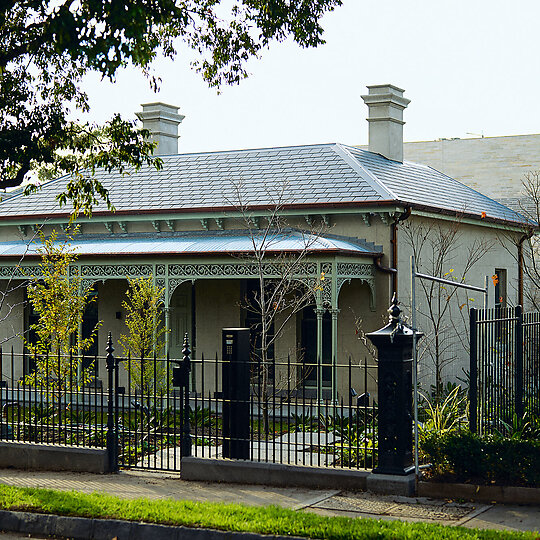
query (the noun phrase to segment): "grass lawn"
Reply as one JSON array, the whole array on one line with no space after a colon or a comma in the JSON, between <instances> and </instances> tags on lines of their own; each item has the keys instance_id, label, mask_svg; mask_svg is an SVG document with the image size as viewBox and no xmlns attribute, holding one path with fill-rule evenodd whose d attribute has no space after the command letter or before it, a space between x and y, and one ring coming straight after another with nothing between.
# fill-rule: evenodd
<instances>
[{"instance_id":1,"label":"grass lawn","mask_svg":"<svg viewBox=\"0 0 540 540\"><path fill-rule=\"evenodd\" d=\"M306 512L301 512L275 507L250 507L237 504L207 503L184 501L139 499L129 500L99 493L89 494L17 487L0 485L0 509L97 518L109 518L193 527L203 527L231 531L253 532L267 534L298 536L317 539L401 539L424 538L453 539L538 538L538 534L476 530L421 523L409 523L397 521L379 521L372 519L354 519L342 517L322 517Z\"/></svg>"}]
</instances>

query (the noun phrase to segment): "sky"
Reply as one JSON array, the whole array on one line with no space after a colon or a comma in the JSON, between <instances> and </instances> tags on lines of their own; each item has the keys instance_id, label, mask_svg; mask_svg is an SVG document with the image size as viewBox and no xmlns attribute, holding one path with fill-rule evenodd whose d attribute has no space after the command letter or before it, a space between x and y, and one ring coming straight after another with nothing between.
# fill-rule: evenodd
<instances>
[{"instance_id":1,"label":"sky","mask_svg":"<svg viewBox=\"0 0 540 540\"><path fill-rule=\"evenodd\" d=\"M193 53L184 49L174 61L157 59L154 69L162 81L159 93L153 93L147 80L133 68L122 71L112 85L91 74L83 84L89 95L93 121L103 122L117 112L131 119L142 103L162 101L179 107L185 118L180 127L179 149L180 153L338 142L353 145L368 144L367 109L360 96L366 93L366 85L391 83L404 89L411 102L405 112L404 138L407 142L443 138L540 133L540 2L536 0L457 0L444 2L431 0L387 0L383 1L343 0L343 5L323 18L326 44L314 49L301 49L291 40L273 44L260 58L248 62L250 77L239 85L223 88L221 94L209 88L189 66Z\"/></svg>"}]
</instances>

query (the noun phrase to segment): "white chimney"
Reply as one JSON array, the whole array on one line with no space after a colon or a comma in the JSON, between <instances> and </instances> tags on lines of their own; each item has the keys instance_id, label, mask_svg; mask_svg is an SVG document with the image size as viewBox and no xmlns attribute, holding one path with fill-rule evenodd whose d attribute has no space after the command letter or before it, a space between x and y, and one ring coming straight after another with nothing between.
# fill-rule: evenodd
<instances>
[{"instance_id":1,"label":"white chimney","mask_svg":"<svg viewBox=\"0 0 540 540\"><path fill-rule=\"evenodd\" d=\"M142 104L143 111L135 114L143 123L143 127L151 132L151 140L157 142L157 146L154 155L173 155L178 154L178 126L186 116L178 114L178 107L159 102L154 103Z\"/></svg>"},{"instance_id":2,"label":"white chimney","mask_svg":"<svg viewBox=\"0 0 540 540\"><path fill-rule=\"evenodd\" d=\"M368 95L361 95L369 110L367 119L369 123L369 151L380 154L391 160L402 162L403 158L403 111L411 101L403 96L404 90L390 84L368 86Z\"/></svg>"}]
</instances>

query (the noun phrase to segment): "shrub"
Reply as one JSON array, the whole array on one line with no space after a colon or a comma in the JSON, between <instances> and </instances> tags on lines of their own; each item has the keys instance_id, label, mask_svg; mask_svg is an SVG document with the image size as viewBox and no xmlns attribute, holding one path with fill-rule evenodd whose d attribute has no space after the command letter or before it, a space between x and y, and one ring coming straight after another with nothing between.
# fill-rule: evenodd
<instances>
[{"instance_id":1,"label":"shrub","mask_svg":"<svg viewBox=\"0 0 540 540\"><path fill-rule=\"evenodd\" d=\"M432 463L436 474L454 474L461 480L475 480L482 479L488 482L494 482L504 484L515 484L540 485L540 441L510 439L497 436L481 437L468 431L457 433L432 433L425 437L422 443L422 450L425 455Z\"/></svg>"}]
</instances>

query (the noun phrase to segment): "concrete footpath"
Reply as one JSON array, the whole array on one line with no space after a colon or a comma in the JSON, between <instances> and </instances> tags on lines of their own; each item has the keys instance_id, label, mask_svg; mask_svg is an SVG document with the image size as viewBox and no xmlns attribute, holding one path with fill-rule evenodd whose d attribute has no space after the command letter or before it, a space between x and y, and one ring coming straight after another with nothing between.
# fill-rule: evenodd
<instances>
[{"instance_id":1,"label":"concrete footpath","mask_svg":"<svg viewBox=\"0 0 540 540\"><path fill-rule=\"evenodd\" d=\"M179 477L168 473L124 471L114 475L99 475L83 473L34 472L6 469L0 469L0 483L14 486L47 488L59 490L72 490L89 493L95 491L127 498L167 499L240 503L250 505L277 505L295 510L307 511L326 516L340 516L438 523L451 526L528 531L540 531L540 507L483 504L422 498L413 498L375 495L367 492L342 492L327 490L193 482L183 481Z\"/></svg>"}]
</instances>

